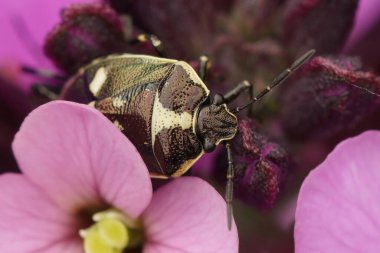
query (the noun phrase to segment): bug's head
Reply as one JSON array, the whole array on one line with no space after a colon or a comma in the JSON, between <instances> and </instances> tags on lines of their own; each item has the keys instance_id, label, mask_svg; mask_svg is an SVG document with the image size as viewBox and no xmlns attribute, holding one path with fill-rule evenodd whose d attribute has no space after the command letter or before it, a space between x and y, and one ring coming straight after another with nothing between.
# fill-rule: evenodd
<instances>
[{"instance_id":1,"label":"bug's head","mask_svg":"<svg viewBox=\"0 0 380 253\"><path fill-rule=\"evenodd\" d=\"M222 141L231 139L235 136L237 129L237 117L232 113L228 109L225 103L222 103L217 94L214 99L213 103L209 104L205 104L200 110L198 115L197 124L197 133L198 137L201 141L205 152L210 152L214 150L216 146Z\"/></svg>"}]
</instances>

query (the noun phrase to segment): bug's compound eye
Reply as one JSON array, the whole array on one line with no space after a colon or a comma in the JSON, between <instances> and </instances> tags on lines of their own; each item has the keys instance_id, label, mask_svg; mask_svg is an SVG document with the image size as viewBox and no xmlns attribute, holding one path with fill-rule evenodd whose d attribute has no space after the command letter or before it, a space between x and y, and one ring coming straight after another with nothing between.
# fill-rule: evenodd
<instances>
[{"instance_id":1,"label":"bug's compound eye","mask_svg":"<svg viewBox=\"0 0 380 253\"><path fill-rule=\"evenodd\" d=\"M222 95L220 94L215 94L213 101L213 104L216 105L220 105L224 103L224 99Z\"/></svg>"},{"instance_id":2,"label":"bug's compound eye","mask_svg":"<svg viewBox=\"0 0 380 253\"><path fill-rule=\"evenodd\" d=\"M215 142L214 144L211 140L210 141L207 137L204 142L204 148L205 152L212 152L215 148L216 147Z\"/></svg>"}]
</instances>

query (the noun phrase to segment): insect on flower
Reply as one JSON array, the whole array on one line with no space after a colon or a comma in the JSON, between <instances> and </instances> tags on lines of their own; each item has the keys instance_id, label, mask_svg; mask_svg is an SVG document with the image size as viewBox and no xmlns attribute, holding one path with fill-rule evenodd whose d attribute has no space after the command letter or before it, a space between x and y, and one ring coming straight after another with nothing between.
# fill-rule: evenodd
<instances>
[{"instance_id":1,"label":"insect on flower","mask_svg":"<svg viewBox=\"0 0 380 253\"><path fill-rule=\"evenodd\" d=\"M150 171L151 177L165 178L182 176L206 152L212 152L218 144L223 143L226 148L228 156L228 164L226 194L228 225L230 230L232 221L233 173L233 163L229 141L235 136L237 129L237 119L236 114L259 100L273 88L284 81L291 73L312 57L316 50L310 50L298 59L277 77L262 91L244 105L230 110L227 105L245 91L253 87L249 81L242 81L233 89L224 95L216 94L211 100L209 88L203 83L209 64L207 56L201 56L199 60L199 75L188 63L178 60L163 58L163 47L161 42L156 36L142 35L137 37L136 42L150 41L160 57L156 57L145 55L126 54L112 55L96 59L89 64L81 68L65 85L59 97L61 99L88 103L104 114L108 118L128 137L137 148Z\"/></svg>"}]
</instances>

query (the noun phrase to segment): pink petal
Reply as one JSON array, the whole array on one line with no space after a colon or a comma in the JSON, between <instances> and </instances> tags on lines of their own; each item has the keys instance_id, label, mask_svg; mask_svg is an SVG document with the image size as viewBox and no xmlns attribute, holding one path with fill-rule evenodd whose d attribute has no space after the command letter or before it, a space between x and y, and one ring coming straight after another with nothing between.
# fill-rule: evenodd
<instances>
[{"instance_id":1,"label":"pink petal","mask_svg":"<svg viewBox=\"0 0 380 253\"><path fill-rule=\"evenodd\" d=\"M70 211L76 211L80 208L87 207L92 204L106 203L121 209L132 217L137 217L146 207L151 200L152 188L148 171L139 154L132 144L113 124L100 113L89 106L63 101L55 101L42 106L33 111L25 120L13 143L13 148L18 164L27 177L44 191L61 207Z\"/></svg>"},{"instance_id":2,"label":"pink petal","mask_svg":"<svg viewBox=\"0 0 380 253\"><path fill-rule=\"evenodd\" d=\"M296 253L330 252L337 253L343 252L348 253L360 252L371 253L379 252L380 246L380 197L380 157L379 153L380 147L380 131L368 131L359 136L347 140L338 145L325 161L309 174L303 184L300 192L296 214L295 237Z\"/></svg>"},{"instance_id":3,"label":"pink petal","mask_svg":"<svg viewBox=\"0 0 380 253\"><path fill-rule=\"evenodd\" d=\"M0 11L1 9L0 22L1 39L0 48L0 68L6 67L8 69L12 66L18 68L21 64L39 68L46 68L54 70L53 64L46 58L43 52L43 43L48 32L52 29L54 25L58 23L61 9L68 6L73 3L82 2L88 2L92 0L57 0L53 1L45 0L35 0L33 1L0 1ZM32 82L30 78L19 73L17 83L21 83L20 86L26 91Z\"/></svg>"},{"instance_id":4,"label":"pink petal","mask_svg":"<svg viewBox=\"0 0 380 253\"><path fill-rule=\"evenodd\" d=\"M380 58L378 57L380 53L380 47L377 46L380 44L380 35L379 31L380 27L380 1L376 0L360 0L353 29L347 41L343 52L344 54L359 57L367 69L371 70L379 74L380 68Z\"/></svg>"},{"instance_id":5,"label":"pink petal","mask_svg":"<svg viewBox=\"0 0 380 253\"><path fill-rule=\"evenodd\" d=\"M0 48L1 61L9 60L22 62L25 64L37 64L41 67L42 63L45 67L51 65L46 60L42 49L43 43L48 32L52 29L55 24L59 23L60 19L60 11L64 8L74 3L83 2L89 2L92 0L60 0L56 1L42 0L36 0L32 1L0 1L0 7L1 11L0 20L2 35L2 42Z\"/></svg>"},{"instance_id":6,"label":"pink petal","mask_svg":"<svg viewBox=\"0 0 380 253\"><path fill-rule=\"evenodd\" d=\"M143 217L147 242L144 248L144 253L200 252L205 253L209 252L228 253L238 252L238 236L235 222L230 232L227 227L226 204L222 197L208 184L199 178L191 177L182 177L160 188L155 192L151 203L144 213Z\"/></svg>"},{"instance_id":7,"label":"pink petal","mask_svg":"<svg viewBox=\"0 0 380 253\"><path fill-rule=\"evenodd\" d=\"M51 202L45 193L39 189L29 181L23 175L11 174L5 174L0 177L0 218L0 252L9 253L29 253L34 252L45 253L70 253L62 248L63 244L67 248L74 248L79 249L80 244L78 238L75 221L68 214L64 212Z\"/></svg>"},{"instance_id":8,"label":"pink petal","mask_svg":"<svg viewBox=\"0 0 380 253\"><path fill-rule=\"evenodd\" d=\"M351 49L360 39L362 39L365 34L369 32L372 27L379 21L380 9L380 1L376 0L360 0L356 13L354 25L348 38L345 47L346 51Z\"/></svg>"}]
</instances>

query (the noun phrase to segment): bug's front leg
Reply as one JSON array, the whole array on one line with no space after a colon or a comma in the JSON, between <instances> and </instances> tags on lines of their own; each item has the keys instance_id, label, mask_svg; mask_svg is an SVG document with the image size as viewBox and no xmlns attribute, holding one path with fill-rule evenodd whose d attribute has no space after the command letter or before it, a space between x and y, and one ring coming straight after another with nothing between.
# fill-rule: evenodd
<instances>
[{"instance_id":1,"label":"bug's front leg","mask_svg":"<svg viewBox=\"0 0 380 253\"><path fill-rule=\"evenodd\" d=\"M244 92L247 91L249 92L250 98L251 100L253 97L253 86L249 81L245 80L241 82L238 85L228 92L223 96L224 102L227 104L231 102Z\"/></svg>"},{"instance_id":2,"label":"bug's front leg","mask_svg":"<svg viewBox=\"0 0 380 253\"><path fill-rule=\"evenodd\" d=\"M131 41L130 40L130 44L132 44L150 42L153 47L157 53L160 57L166 57L165 50L164 52L164 47L162 41L155 35L141 34Z\"/></svg>"},{"instance_id":3,"label":"bug's front leg","mask_svg":"<svg viewBox=\"0 0 380 253\"><path fill-rule=\"evenodd\" d=\"M51 101L59 99L58 98L58 93L52 90L48 85L44 84L39 84L39 83L37 84L33 84L32 87L32 92L43 98Z\"/></svg>"},{"instance_id":4,"label":"bug's front leg","mask_svg":"<svg viewBox=\"0 0 380 253\"><path fill-rule=\"evenodd\" d=\"M218 94L215 95L213 104L219 105L223 103L227 104L231 102L244 92L247 91L249 92L250 99L253 99L253 86L249 81L245 80L241 82L235 87L224 95Z\"/></svg>"},{"instance_id":5,"label":"bug's front leg","mask_svg":"<svg viewBox=\"0 0 380 253\"><path fill-rule=\"evenodd\" d=\"M67 79L67 77L63 76L60 75L48 70L35 68L24 65L20 67L22 71L23 72L27 74L32 75L37 78L45 80L42 82L44 83L37 82L39 83L33 83L31 87L32 88L32 92L42 98L50 100L56 100L60 91L60 88L56 87L52 87L52 84L63 84Z\"/></svg>"},{"instance_id":6,"label":"bug's front leg","mask_svg":"<svg viewBox=\"0 0 380 253\"><path fill-rule=\"evenodd\" d=\"M209 60L208 56L204 55L201 55L199 58L199 75L202 81L204 81L206 77L207 73L210 68L211 65Z\"/></svg>"}]
</instances>

